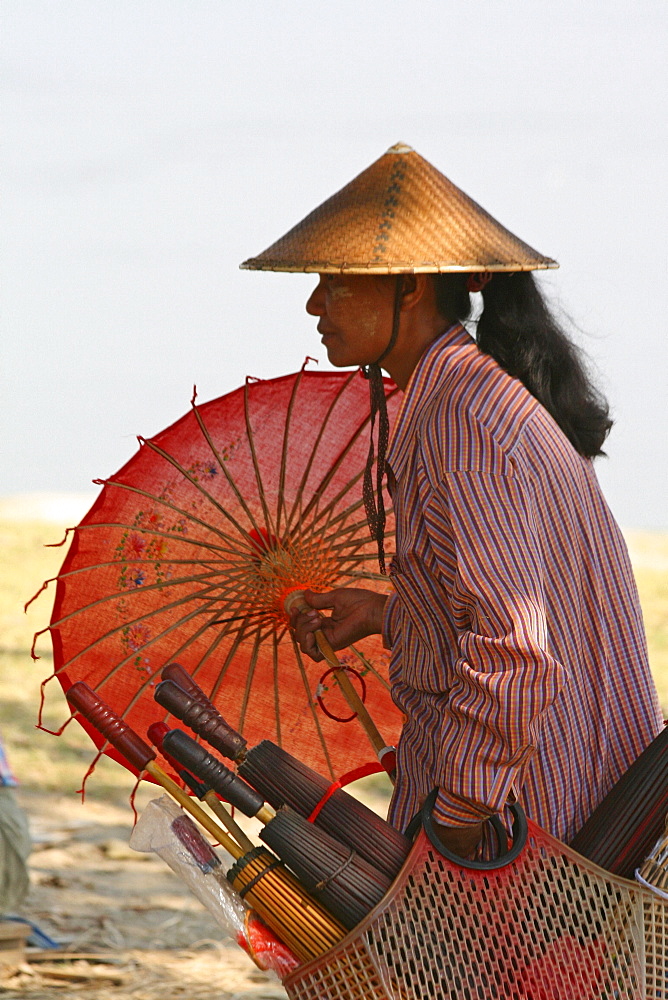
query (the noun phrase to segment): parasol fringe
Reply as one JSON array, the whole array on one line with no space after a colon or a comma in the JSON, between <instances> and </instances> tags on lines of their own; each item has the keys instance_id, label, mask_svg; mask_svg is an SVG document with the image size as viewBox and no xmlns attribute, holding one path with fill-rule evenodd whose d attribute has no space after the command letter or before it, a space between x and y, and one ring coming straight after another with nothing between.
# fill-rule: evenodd
<instances>
[{"instance_id":1,"label":"parasol fringe","mask_svg":"<svg viewBox=\"0 0 668 1000\"><path fill-rule=\"evenodd\" d=\"M143 770L137 778L129 796L129 803L131 807L133 815L133 829L136 825L139 817L137 808L136 807L136 796L144 773Z\"/></svg>"},{"instance_id":2,"label":"parasol fringe","mask_svg":"<svg viewBox=\"0 0 668 1000\"><path fill-rule=\"evenodd\" d=\"M71 720L71 716L56 733L45 728L42 723L42 719L46 696L45 692L46 686L49 682L57 677L57 672L55 671L40 683L40 702L38 710L38 721L36 727L39 730L49 733L49 734L59 736Z\"/></svg>"},{"instance_id":3,"label":"parasol fringe","mask_svg":"<svg viewBox=\"0 0 668 1000\"><path fill-rule=\"evenodd\" d=\"M83 806L85 798L86 785L89 777L91 777L94 771L96 766L109 743L106 740L103 747L99 749L88 768L83 779L81 788L75 792L81 796L81 802ZM69 722L74 717L74 713L70 718Z\"/></svg>"},{"instance_id":4,"label":"parasol fringe","mask_svg":"<svg viewBox=\"0 0 668 1000\"><path fill-rule=\"evenodd\" d=\"M39 638L44 634L51 631L52 626L50 625L44 628L39 630L34 633L32 642L30 650L30 655L32 660L36 662L41 659L41 656L36 653L36 645Z\"/></svg>"},{"instance_id":5,"label":"parasol fringe","mask_svg":"<svg viewBox=\"0 0 668 1000\"><path fill-rule=\"evenodd\" d=\"M70 533L76 531L76 526L72 527L67 527L65 530L65 534L60 542L50 543L45 543L43 547L60 547L64 545L68 538Z\"/></svg>"},{"instance_id":6,"label":"parasol fringe","mask_svg":"<svg viewBox=\"0 0 668 1000\"><path fill-rule=\"evenodd\" d=\"M57 582L58 577L52 577L54 578L49 578L43 582L40 588L36 592L24 605L24 613L27 613L28 609L35 600L46 590L47 590L50 583Z\"/></svg>"}]
</instances>

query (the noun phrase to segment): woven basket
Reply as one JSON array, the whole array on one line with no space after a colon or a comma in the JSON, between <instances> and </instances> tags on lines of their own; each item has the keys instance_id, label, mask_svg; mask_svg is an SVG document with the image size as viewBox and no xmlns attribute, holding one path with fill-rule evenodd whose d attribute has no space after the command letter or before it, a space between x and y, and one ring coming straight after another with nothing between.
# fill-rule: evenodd
<instances>
[{"instance_id":1,"label":"woven basket","mask_svg":"<svg viewBox=\"0 0 668 1000\"><path fill-rule=\"evenodd\" d=\"M526 841L513 862L490 870L476 870L456 864L441 854L421 830L404 866L388 894L358 927L326 954L295 971L283 984L292 1000L584 1000L666 1000L668 996L668 903L634 882L613 876L591 863L529 821Z\"/></svg>"}]
</instances>

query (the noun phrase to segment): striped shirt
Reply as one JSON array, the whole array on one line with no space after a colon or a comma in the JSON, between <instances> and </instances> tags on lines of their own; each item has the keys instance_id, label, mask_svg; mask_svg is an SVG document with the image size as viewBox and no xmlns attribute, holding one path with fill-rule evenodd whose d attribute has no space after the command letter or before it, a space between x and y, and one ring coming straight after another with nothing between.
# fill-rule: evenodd
<instances>
[{"instance_id":1,"label":"striped shirt","mask_svg":"<svg viewBox=\"0 0 668 1000\"><path fill-rule=\"evenodd\" d=\"M412 374L391 437L388 460L397 534L391 577L395 589L385 608L384 636L391 653L392 696L406 717L398 751L398 777L390 812L390 821L403 830L426 793L439 786L435 820L454 826L479 821L518 798L530 818L567 842L618 778L659 731L663 722L648 662L641 611L625 543L601 493L591 462L579 455L541 404L456 325L430 346Z\"/></svg>"}]
</instances>

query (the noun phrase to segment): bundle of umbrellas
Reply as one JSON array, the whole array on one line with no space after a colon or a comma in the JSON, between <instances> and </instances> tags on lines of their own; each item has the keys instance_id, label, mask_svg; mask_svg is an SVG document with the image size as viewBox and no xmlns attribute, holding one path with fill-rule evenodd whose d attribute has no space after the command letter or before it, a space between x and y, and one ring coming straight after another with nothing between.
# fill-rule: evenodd
<instances>
[{"instance_id":1,"label":"bundle of umbrellas","mask_svg":"<svg viewBox=\"0 0 668 1000\"><path fill-rule=\"evenodd\" d=\"M412 842L341 788L332 789L328 780L267 739L250 749L241 734L231 728L187 672L174 662L162 670L162 681L154 691L155 700L221 755L237 763L238 775L186 731L160 723L152 725L147 734L154 746L150 746L103 702L84 682L76 682L65 693L70 704L134 767L159 783L236 860L226 875L230 884L302 963L324 954L364 919L386 894L408 854ZM264 824L259 837L271 850L252 844L221 799ZM155 762L158 751L188 791ZM197 797L209 805L209 813L196 802Z\"/></svg>"}]
</instances>

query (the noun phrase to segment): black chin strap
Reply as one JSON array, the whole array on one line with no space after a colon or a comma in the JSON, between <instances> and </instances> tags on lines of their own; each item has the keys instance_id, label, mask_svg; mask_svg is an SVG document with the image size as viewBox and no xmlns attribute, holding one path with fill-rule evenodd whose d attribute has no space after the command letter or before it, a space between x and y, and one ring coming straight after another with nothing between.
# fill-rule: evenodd
<instances>
[{"instance_id":1,"label":"black chin strap","mask_svg":"<svg viewBox=\"0 0 668 1000\"><path fill-rule=\"evenodd\" d=\"M403 278L400 274L396 279L392 331L388 345L379 358L365 369L364 373L369 382L370 392L370 444L364 473L363 488L363 498L367 520L372 538L377 544L380 573L385 574L384 536L386 517L383 494L383 482L389 433L389 420L387 411L385 391L380 364L393 349L398 336L403 288ZM376 465L376 481L374 489L373 468L375 455L373 438L376 416L378 416L378 455Z\"/></svg>"}]
</instances>

